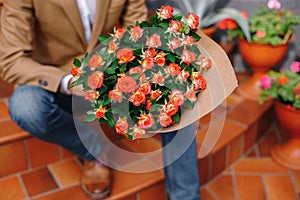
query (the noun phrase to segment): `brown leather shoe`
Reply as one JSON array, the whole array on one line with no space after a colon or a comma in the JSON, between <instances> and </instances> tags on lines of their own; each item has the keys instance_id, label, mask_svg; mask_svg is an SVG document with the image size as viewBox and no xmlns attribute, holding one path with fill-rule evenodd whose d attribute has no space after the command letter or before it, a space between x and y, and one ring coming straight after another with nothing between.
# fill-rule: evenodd
<instances>
[{"instance_id":1,"label":"brown leather shoe","mask_svg":"<svg viewBox=\"0 0 300 200\"><path fill-rule=\"evenodd\" d=\"M84 164L83 170L83 174L81 180L81 186L83 190L84 191L90 196L95 199L100 199L106 197L110 193L111 187L111 173L109 168L97 161L85 161Z\"/></svg>"}]
</instances>

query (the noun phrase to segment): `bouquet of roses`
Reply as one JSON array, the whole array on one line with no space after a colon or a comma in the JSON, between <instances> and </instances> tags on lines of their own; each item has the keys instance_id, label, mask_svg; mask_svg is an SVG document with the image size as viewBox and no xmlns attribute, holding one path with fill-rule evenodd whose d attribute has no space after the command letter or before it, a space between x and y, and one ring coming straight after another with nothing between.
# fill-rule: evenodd
<instances>
[{"instance_id":1,"label":"bouquet of roses","mask_svg":"<svg viewBox=\"0 0 300 200\"><path fill-rule=\"evenodd\" d=\"M206 81L202 74L212 66L211 60L202 55L196 44L201 38L197 31L199 23L199 17L192 13L185 17L180 14L174 15L172 6L162 6L153 17L146 21L124 28L115 28L110 37L102 35L98 37L101 44L98 49L86 54L81 60L74 58L74 65L71 72L75 78L72 87L82 85L85 95L85 99L90 101L93 109L88 111L85 120L90 121L97 120L101 123L105 123L116 130L117 134L124 134L131 140L143 137L147 131L154 131L171 126L178 123L185 109L192 109L197 99L198 94L206 88Z\"/></svg>"}]
</instances>

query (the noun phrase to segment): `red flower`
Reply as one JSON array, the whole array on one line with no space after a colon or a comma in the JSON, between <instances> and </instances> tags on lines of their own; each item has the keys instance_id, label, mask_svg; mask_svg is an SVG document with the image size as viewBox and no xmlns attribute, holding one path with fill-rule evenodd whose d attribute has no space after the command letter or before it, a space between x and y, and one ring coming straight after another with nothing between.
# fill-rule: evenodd
<instances>
[{"instance_id":1,"label":"red flower","mask_svg":"<svg viewBox=\"0 0 300 200\"><path fill-rule=\"evenodd\" d=\"M108 45L107 53L109 53L107 54L113 53L118 49L118 45L113 41L110 41Z\"/></svg>"},{"instance_id":2,"label":"red flower","mask_svg":"<svg viewBox=\"0 0 300 200\"><path fill-rule=\"evenodd\" d=\"M233 19L229 18L223 20L221 20L218 25L219 29L223 30L227 29L232 30L236 28L237 28L237 24Z\"/></svg>"},{"instance_id":3,"label":"red flower","mask_svg":"<svg viewBox=\"0 0 300 200\"><path fill-rule=\"evenodd\" d=\"M199 25L199 16L198 16L193 13L189 12L188 15L187 19L187 23L191 29L197 29Z\"/></svg>"},{"instance_id":4,"label":"red flower","mask_svg":"<svg viewBox=\"0 0 300 200\"><path fill-rule=\"evenodd\" d=\"M133 77L127 76L125 75L118 79L117 84L116 83L117 90L119 90L121 92L131 92L135 91L137 87L137 83L136 83L135 79L131 78Z\"/></svg>"},{"instance_id":5,"label":"red flower","mask_svg":"<svg viewBox=\"0 0 300 200\"><path fill-rule=\"evenodd\" d=\"M96 108L96 112L95 115L96 113L96 118L98 118L99 119L104 117L106 110L106 108L105 107L101 107L97 109Z\"/></svg>"},{"instance_id":6,"label":"red flower","mask_svg":"<svg viewBox=\"0 0 300 200\"><path fill-rule=\"evenodd\" d=\"M168 74L172 76L173 77L180 74L181 72L181 68L178 64L174 63L170 63L166 68L165 70L166 74Z\"/></svg>"},{"instance_id":7,"label":"red flower","mask_svg":"<svg viewBox=\"0 0 300 200\"><path fill-rule=\"evenodd\" d=\"M147 58L153 58L155 56L156 52L157 51L153 48L148 48L143 54L144 57Z\"/></svg>"},{"instance_id":8,"label":"red flower","mask_svg":"<svg viewBox=\"0 0 300 200\"><path fill-rule=\"evenodd\" d=\"M163 91L158 90L154 90L154 92L152 89L151 93L150 98L154 100L161 96L162 92Z\"/></svg>"},{"instance_id":9,"label":"red flower","mask_svg":"<svg viewBox=\"0 0 300 200\"><path fill-rule=\"evenodd\" d=\"M137 66L138 67L134 67L129 69L129 73L130 75L135 74L137 74L142 75L143 73L143 69L142 68Z\"/></svg>"},{"instance_id":10,"label":"red flower","mask_svg":"<svg viewBox=\"0 0 300 200\"><path fill-rule=\"evenodd\" d=\"M123 36L126 30L123 28L118 28L115 32L113 36L117 39L120 40L121 40L121 39Z\"/></svg>"},{"instance_id":11,"label":"red flower","mask_svg":"<svg viewBox=\"0 0 300 200\"><path fill-rule=\"evenodd\" d=\"M154 60L154 62L155 62L160 66L164 66L166 60L165 59L165 53L163 52L158 53L155 57Z\"/></svg>"},{"instance_id":12,"label":"red flower","mask_svg":"<svg viewBox=\"0 0 300 200\"><path fill-rule=\"evenodd\" d=\"M135 59L135 57L132 49L128 48L124 48L122 49L117 52L117 56L120 61L117 63L121 64L130 62Z\"/></svg>"},{"instance_id":13,"label":"red flower","mask_svg":"<svg viewBox=\"0 0 300 200\"><path fill-rule=\"evenodd\" d=\"M157 72L159 73L154 73L152 77L152 83L156 84L163 85L165 81L165 77L160 73L162 72Z\"/></svg>"},{"instance_id":14,"label":"red flower","mask_svg":"<svg viewBox=\"0 0 300 200\"><path fill-rule=\"evenodd\" d=\"M179 48L181 44L181 40L174 38L173 38L169 44L170 48L170 49L174 50L178 48L178 46Z\"/></svg>"},{"instance_id":15,"label":"red flower","mask_svg":"<svg viewBox=\"0 0 300 200\"><path fill-rule=\"evenodd\" d=\"M194 43L194 38L191 36L186 36L183 41L183 44L187 46L192 46Z\"/></svg>"},{"instance_id":16,"label":"red flower","mask_svg":"<svg viewBox=\"0 0 300 200\"><path fill-rule=\"evenodd\" d=\"M211 68L212 66L212 61L208 58L203 56L199 58L200 63L199 63L202 68L207 70Z\"/></svg>"},{"instance_id":17,"label":"red flower","mask_svg":"<svg viewBox=\"0 0 300 200\"><path fill-rule=\"evenodd\" d=\"M141 64L143 68L147 70L148 69L152 69L154 66L154 58L148 57L147 57L143 60L142 60Z\"/></svg>"},{"instance_id":18,"label":"red flower","mask_svg":"<svg viewBox=\"0 0 300 200\"><path fill-rule=\"evenodd\" d=\"M172 16L173 14L174 9L173 7L168 5L169 6L162 6L160 10L160 13L159 14L162 19L168 19L174 17Z\"/></svg>"},{"instance_id":19,"label":"red flower","mask_svg":"<svg viewBox=\"0 0 300 200\"><path fill-rule=\"evenodd\" d=\"M152 115L153 114L140 114L140 116L138 122L138 126L143 129L147 129L152 127L155 123L154 119Z\"/></svg>"},{"instance_id":20,"label":"red flower","mask_svg":"<svg viewBox=\"0 0 300 200\"><path fill-rule=\"evenodd\" d=\"M281 86L287 83L288 82L288 78L285 76L281 76L278 80L279 85L281 85Z\"/></svg>"},{"instance_id":21,"label":"red flower","mask_svg":"<svg viewBox=\"0 0 300 200\"><path fill-rule=\"evenodd\" d=\"M103 61L103 59L101 55L94 55L89 59L88 64L89 66L93 68L97 68L100 67L100 66Z\"/></svg>"},{"instance_id":22,"label":"red flower","mask_svg":"<svg viewBox=\"0 0 300 200\"><path fill-rule=\"evenodd\" d=\"M190 100L192 102L196 102L197 98L194 90L190 89L188 90L187 90L185 94L184 94L186 98Z\"/></svg>"},{"instance_id":23,"label":"red flower","mask_svg":"<svg viewBox=\"0 0 300 200\"><path fill-rule=\"evenodd\" d=\"M148 82L141 84L138 89L140 91L144 93L145 95L150 94L151 90L151 84Z\"/></svg>"},{"instance_id":24,"label":"red flower","mask_svg":"<svg viewBox=\"0 0 300 200\"><path fill-rule=\"evenodd\" d=\"M102 88L101 87L103 83L104 75L105 74L101 71L97 71L95 72L89 76L87 82L88 80L88 86L92 89Z\"/></svg>"},{"instance_id":25,"label":"red flower","mask_svg":"<svg viewBox=\"0 0 300 200\"><path fill-rule=\"evenodd\" d=\"M76 66L72 67L71 72L72 75L75 76L79 76L82 72L82 70L78 67L74 67Z\"/></svg>"},{"instance_id":26,"label":"red flower","mask_svg":"<svg viewBox=\"0 0 300 200\"><path fill-rule=\"evenodd\" d=\"M178 106L175 105L171 103L166 103L168 104L165 104L162 110L162 112L166 113L168 116L172 116L176 114L178 111Z\"/></svg>"}]
</instances>

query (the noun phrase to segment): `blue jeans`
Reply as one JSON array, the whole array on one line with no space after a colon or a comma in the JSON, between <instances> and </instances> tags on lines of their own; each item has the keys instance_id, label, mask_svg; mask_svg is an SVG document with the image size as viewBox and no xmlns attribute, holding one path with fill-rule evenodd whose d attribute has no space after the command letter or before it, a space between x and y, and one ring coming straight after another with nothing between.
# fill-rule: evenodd
<instances>
[{"instance_id":1,"label":"blue jeans","mask_svg":"<svg viewBox=\"0 0 300 200\"><path fill-rule=\"evenodd\" d=\"M200 200L200 182L198 170L198 166L196 149L195 130L194 123L180 130L161 134L163 149L163 156L165 167L164 169L165 177L166 190L170 200Z\"/></svg>"},{"instance_id":2,"label":"blue jeans","mask_svg":"<svg viewBox=\"0 0 300 200\"><path fill-rule=\"evenodd\" d=\"M100 155L102 148L100 139L98 133L84 122L73 117L72 110L72 97L57 93L53 93L36 86L23 85L16 88L10 99L9 106L9 110L12 120L16 122L19 126L32 135L42 140L60 145L81 157L85 160L92 160L96 158L92 155ZM199 180L196 155L196 147L194 126L192 125L180 130L168 133L161 134L163 146L164 146L163 152L164 162L167 167L164 168L167 192L171 200L200 200L199 189ZM85 134L78 135L78 126L80 126L80 131ZM85 144L89 144L87 147Z\"/></svg>"}]
</instances>

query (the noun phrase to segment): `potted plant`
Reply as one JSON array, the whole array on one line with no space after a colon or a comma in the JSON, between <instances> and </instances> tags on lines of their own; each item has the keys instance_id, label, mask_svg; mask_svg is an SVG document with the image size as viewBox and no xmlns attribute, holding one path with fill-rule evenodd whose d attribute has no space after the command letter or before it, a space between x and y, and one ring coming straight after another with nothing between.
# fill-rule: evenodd
<instances>
[{"instance_id":1,"label":"potted plant","mask_svg":"<svg viewBox=\"0 0 300 200\"><path fill-rule=\"evenodd\" d=\"M280 63L285 56L290 42L295 31L295 26L300 25L300 16L296 15L293 11L282 8L281 3L277 0L269 0L267 5L261 6L253 11L253 13L250 17L245 11L242 11L244 17L239 21L235 21L235 19L226 19L220 22L222 28L227 28L229 37L232 38L238 37L238 46L242 57L252 70L252 75L248 81L238 87L238 92L247 99L257 100L260 92L259 83L260 78L268 71L275 66ZM240 21L243 21L248 24L248 29L240 25ZM230 26L223 26L227 23L231 22Z\"/></svg>"},{"instance_id":2,"label":"potted plant","mask_svg":"<svg viewBox=\"0 0 300 200\"><path fill-rule=\"evenodd\" d=\"M262 103L270 99L274 100L275 110L276 115L279 122L289 135L290 136L288 141L282 144L277 145L272 149L271 154L274 159L279 163L289 168L293 169L300 170L300 102L300 62L294 61L291 65L289 70L278 72L271 70L267 74L262 76L260 83L261 92L259 96L259 102Z\"/></svg>"}]
</instances>

